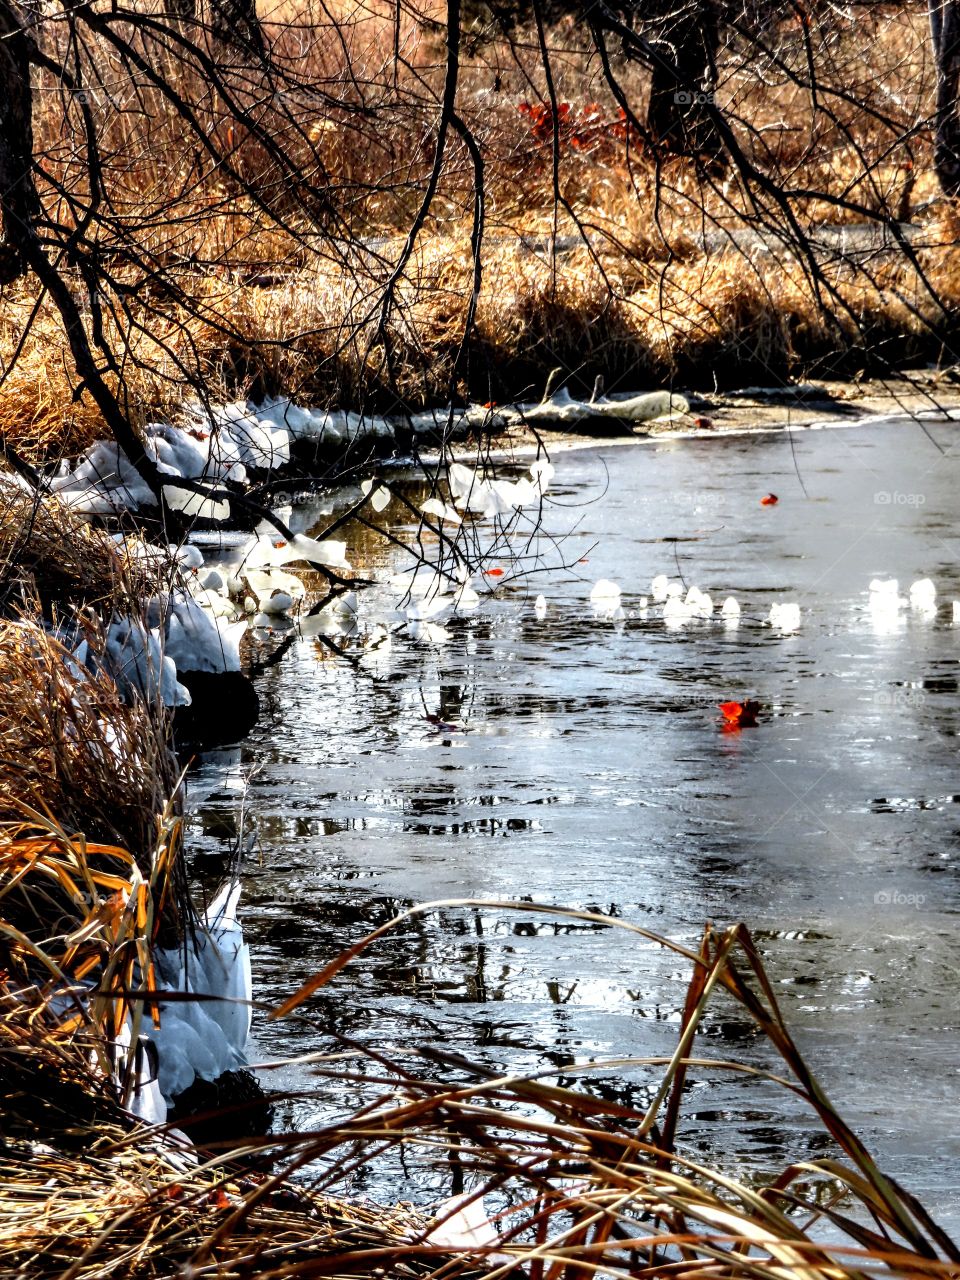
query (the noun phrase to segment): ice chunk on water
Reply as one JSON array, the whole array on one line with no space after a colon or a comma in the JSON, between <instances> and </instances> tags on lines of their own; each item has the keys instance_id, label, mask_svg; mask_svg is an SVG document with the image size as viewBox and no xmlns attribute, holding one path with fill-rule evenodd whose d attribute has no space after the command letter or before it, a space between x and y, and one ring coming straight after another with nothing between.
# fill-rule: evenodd
<instances>
[{"instance_id":1,"label":"ice chunk on water","mask_svg":"<svg viewBox=\"0 0 960 1280\"><path fill-rule=\"evenodd\" d=\"M174 485L163 485L162 490L165 503L170 510L181 512L188 519L203 519L215 522L222 522L230 519L230 505L229 501L212 497L204 493L199 493Z\"/></svg>"},{"instance_id":2,"label":"ice chunk on water","mask_svg":"<svg viewBox=\"0 0 960 1280\"><path fill-rule=\"evenodd\" d=\"M801 612L799 604L795 602L777 602L772 604L768 617L769 624L784 633L794 631L799 628L801 621Z\"/></svg>"}]
</instances>

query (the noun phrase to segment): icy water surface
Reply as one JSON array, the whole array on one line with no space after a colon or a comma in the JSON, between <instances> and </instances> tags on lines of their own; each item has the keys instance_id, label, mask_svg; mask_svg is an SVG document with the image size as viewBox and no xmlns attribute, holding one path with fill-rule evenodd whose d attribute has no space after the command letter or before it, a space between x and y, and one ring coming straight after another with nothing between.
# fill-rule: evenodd
<instances>
[{"instance_id":1,"label":"icy water surface","mask_svg":"<svg viewBox=\"0 0 960 1280\"><path fill-rule=\"evenodd\" d=\"M211 852L233 834L240 776L255 765L246 802L262 842L262 863L249 868L244 906L258 996L277 1003L345 946L407 904L440 898L529 899L618 915L695 946L705 921L746 923L758 939L788 1022L824 1087L884 1163L955 1230L960 1229L960 940L960 779L957 748L960 627L951 622L949 601L960 595L956 518L960 477L954 424L902 425L800 433L793 441L804 497L787 435L634 444L560 454L546 522L574 569L554 571L452 623L449 643L433 649L396 639L389 655L367 668L329 659L307 640L259 678L262 723L238 753L211 757L194 779L194 841ZM375 1043L402 1060L405 1045L436 1043L502 1069L535 1071L604 1057L670 1054L688 975L683 963L619 931L491 909L435 911L378 944L308 1005L313 1025L258 1024L256 1052L265 1058L330 1047L326 1026ZM708 1068L694 1073L681 1134L684 1150L762 1172L828 1150L798 1102L770 1086ZM687 583L743 603L741 626L729 630L717 619L667 631L656 610L637 612L653 575L679 569ZM868 611L866 585L874 576L933 577L941 594L936 618L908 612L896 622ZM775 1065L742 1015L720 1000L697 1044L701 1055ZM722 734L715 704L738 695L756 696L767 706L758 728ZM621 583L625 616L620 624L595 620L588 592L601 576ZM640 1105L649 1095L651 1072L607 1073L590 1086ZM804 613L798 633L783 636L760 624L776 598L798 600ZM309 1125L344 1102L330 1096L288 1105L280 1121ZM366 542L365 569L395 564L395 549ZM312 1083L306 1067L284 1071L271 1083L300 1089ZM542 590L549 606L540 621L532 602Z\"/></svg>"}]
</instances>

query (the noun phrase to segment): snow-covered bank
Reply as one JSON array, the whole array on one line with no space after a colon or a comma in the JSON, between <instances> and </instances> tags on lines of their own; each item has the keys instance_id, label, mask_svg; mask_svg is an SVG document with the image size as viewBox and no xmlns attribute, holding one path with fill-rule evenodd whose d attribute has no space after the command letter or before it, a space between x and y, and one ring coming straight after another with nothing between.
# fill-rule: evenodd
<instances>
[{"instance_id":1,"label":"snow-covered bank","mask_svg":"<svg viewBox=\"0 0 960 1280\"><path fill-rule=\"evenodd\" d=\"M866 389L869 394L851 396L848 383L783 388L751 388L691 404L684 396L665 390L580 400L562 388L540 402L442 408L409 415L376 416L303 407L283 398L258 404L246 401L206 408L195 402L185 406L179 423L148 423L143 432L146 452L169 483L162 486L167 507L210 527L250 526L255 517L228 499L276 477L308 478L322 469L327 474L374 457L439 456L447 449L480 434L495 444L498 437L509 436L513 448L517 430L528 429L527 441L544 432L553 450L599 435L626 442L669 435L676 438L736 435L775 430L821 429L867 423L880 425L910 419L956 417L960 410L908 385ZM80 514L107 517L156 510L154 494L113 441L99 441L74 463L65 462L47 479L51 490ZM190 481L190 489L178 486L177 480Z\"/></svg>"},{"instance_id":2,"label":"snow-covered bank","mask_svg":"<svg viewBox=\"0 0 960 1280\"><path fill-rule=\"evenodd\" d=\"M342 495L348 513L363 506L378 515L392 502L420 519L427 542L417 541L412 574L401 574L390 589L396 594L361 619L348 545L340 536L314 537L288 529L289 509L279 508L250 533L209 534L217 543L216 560L208 565L199 545L153 542L145 534L109 533L68 500L71 491L63 475L50 495L31 491L24 480L0 474L0 488L21 508L20 522L29 532L40 514L45 532L44 555L51 565L84 536L102 563L90 595L82 584L69 589L58 579L47 605L53 631L78 679L110 681L127 700L157 701L180 711L178 720L190 745L237 740L256 719L256 695L251 692L239 646L249 634L254 667L257 648L274 632L306 636L328 635L364 644L368 634L379 647L396 630L420 644L443 639L442 617L475 609L481 593L496 584L473 580L499 532L519 521L532 531L553 476L553 465L541 457L513 479L497 475L495 470L451 461L418 506L390 481L371 473ZM100 494L117 503L136 496L133 470L115 447L100 443L71 475L88 488L95 466L113 461L113 489L96 480ZM170 428L154 437L168 445L167 459L180 458L183 473L201 474L197 452ZM215 455L220 474L242 474L246 464ZM270 447L280 459L289 455L275 428ZM118 596L106 584L130 581ZM199 694L203 705L185 713ZM242 702L242 716L230 718Z\"/></svg>"},{"instance_id":3,"label":"snow-covered bank","mask_svg":"<svg viewBox=\"0 0 960 1280\"><path fill-rule=\"evenodd\" d=\"M575 429L597 421L628 431L638 424L685 415L689 406L682 396L660 391L622 398L580 401L563 390L544 402L497 407L475 406L387 417L304 408L282 399L257 406L245 401L207 409L196 403L186 406L182 423L148 423L143 432L145 451L167 482L162 485L165 503L186 518L223 525L236 520L225 491L242 493L247 486L277 473L306 474L319 462L346 461L361 447L368 453L400 453L414 445L430 448L461 438L472 431L501 432L521 426ZM115 442L102 440L91 446L74 466L64 462L49 480L50 490L80 514L107 516L156 508L154 494ZM191 481L191 488L179 487L177 480Z\"/></svg>"},{"instance_id":4,"label":"snow-covered bank","mask_svg":"<svg viewBox=\"0 0 960 1280\"><path fill-rule=\"evenodd\" d=\"M396 431L386 420L345 413L328 413L303 409L284 400L260 406L239 402L205 411L198 403L186 407L182 424L150 423L142 432L146 452L169 483L163 485L164 498L170 508L181 511L185 518L224 523L231 519L230 504L221 498L177 486L178 479L197 482L213 494L226 488L239 493L253 481L289 468L295 460L303 464L336 454L345 456L358 442L395 441ZM50 481L50 490L78 512L89 515L111 515L151 509L157 505L152 491L114 441L100 441L88 449L75 467L64 463ZM437 430L433 418L422 429Z\"/></svg>"}]
</instances>

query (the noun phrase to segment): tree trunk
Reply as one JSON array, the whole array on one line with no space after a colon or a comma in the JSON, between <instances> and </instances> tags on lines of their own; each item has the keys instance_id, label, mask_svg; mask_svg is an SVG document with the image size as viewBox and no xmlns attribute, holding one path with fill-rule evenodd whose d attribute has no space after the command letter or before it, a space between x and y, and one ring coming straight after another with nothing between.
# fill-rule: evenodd
<instances>
[{"instance_id":1,"label":"tree trunk","mask_svg":"<svg viewBox=\"0 0 960 1280\"><path fill-rule=\"evenodd\" d=\"M715 162L722 158L723 147L715 122L713 89L716 79L716 58L719 46L719 25L715 0L655 0L643 8L644 16L650 15L650 42L658 55L653 67L647 120L650 131L664 149L675 154L706 157Z\"/></svg>"},{"instance_id":2,"label":"tree trunk","mask_svg":"<svg viewBox=\"0 0 960 1280\"><path fill-rule=\"evenodd\" d=\"M934 131L934 164L943 193L951 197L960 196L960 117L957 100L960 83L960 0L930 0L931 32L937 71L936 113Z\"/></svg>"},{"instance_id":3,"label":"tree trunk","mask_svg":"<svg viewBox=\"0 0 960 1280\"><path fill-rule=\"evenodd\" d=\"M10 0L0 0L0 208L4 238L0 243L0 284L7 283L32 270L59 310L76 369L104 417L105 423L160 502L161 478L154 461L145 454L144 448L103 378L94 355L75 299L64 278L48 257L36 233L42 210L33 175L33 155L31 53L35 51L24 13Z\"/></svg>"},{"instance_id":4,"label":"tree trunk","mask_svg":"<svg viewBox=\"0 0 960 1280\"><path fill-rule=\"evenodd\" d=\"M205 19L216 42L223 46L229 46L247 56L252 55L257 61L265 58L266 48L260 23L256 10L256 0L209 0L205 5L201 5L201 0L167 0L168 12L187 30Z\"/></svg>"},{"instance_id":5,"label":"tree trunk","mask_svg":"<svg viewBox=\"0 0 960 1280\"><path fill-rule=\"evenodd\" d=\"M211 0L211 25L214 36L220 43L231 46L242 53L254 56L258 61L265 58L266 48L254 0Z\"/></svg>"},{"instance_id":6,"label":"tree trunk","mask_svg":"<svg viewBox=\"0 0 960 1280\"><path fill-rule=\"evenodd\" d=\"M39 203L32 173L33 154L32 99L30 76L30 37L15 5L6 0L0 0L0 211L3 235L0 241L0 283L8 283L26 272L27 243L34 235L34 224L39 211Z\"/></svg>"}]
</instances>

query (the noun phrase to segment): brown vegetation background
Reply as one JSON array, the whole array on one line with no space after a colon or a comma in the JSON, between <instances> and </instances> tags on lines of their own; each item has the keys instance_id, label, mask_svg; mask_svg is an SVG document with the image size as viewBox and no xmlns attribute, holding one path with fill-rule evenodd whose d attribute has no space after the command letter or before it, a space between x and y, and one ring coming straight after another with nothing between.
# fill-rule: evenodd
<instances>
[{"instance_id":1,"label":"brown vegetation background","mask_svg":"<svg viewBox=\"0 0 960 1280\"><path fill-rule=\"evenodd\" d=\"M444 84L450 73L449 11L439 5L287 1L258 7L265 58L242 35L231 44L204 10L182 20L149 5L39 11L33 105L35 177L42 205L41 242L70 288L102 376L133 425L178 412L185 399L290 396L299 402L395 413L453 399L539 398L551 369L561 367L574 390L589 389L601 373L609 389L780 380L794 374L884 372L925 359L951 363L957 293L952 203L940 197L933 168L931 128L936 78L923 4L733 7L722 26L713 97L742 158L673 155L643 128L651 74L625 41L607 32L603 49L585 14L497 9L476 2L460 15L453 121L443 118ZM0 429L7 441L32 458L75 452L105 430L103 415L67 348L61 311L31 272L4 287L0 315ZM821 229L850 227L847 245ZM643 5L630 25L643 33Z\"/></svg>"}]
</instances>

